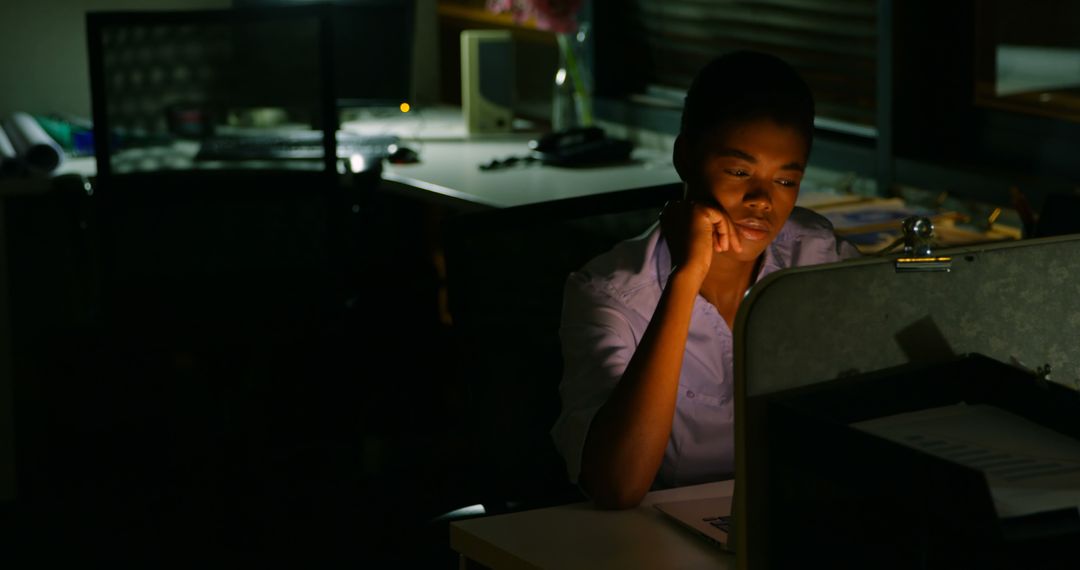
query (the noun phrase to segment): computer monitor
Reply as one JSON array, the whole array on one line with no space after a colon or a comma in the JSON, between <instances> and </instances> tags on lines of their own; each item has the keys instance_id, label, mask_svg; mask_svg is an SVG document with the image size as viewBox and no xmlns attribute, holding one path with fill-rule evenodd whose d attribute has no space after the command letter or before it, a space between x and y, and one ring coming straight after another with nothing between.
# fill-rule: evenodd
<instances>
[{"instance_id":1,"label":"computer monitor","mask_svg":"<svg viewBox=\"0 0 1080 570\"><path fill-rule=\"evenodd\" d=\"M310 5L272 10L242 10L95 12L87 13L87 35L95 140L105 143L95 145L99 180L131 171L192 168L197 142L210 136L232 134L239 130L257 129L324 130L337 124L332 76L323 61L330 59L329 22L331 15L325 6ZM336 171L334 154L321 151L326 171Z\"/></svg>"},{"instance_id":2,"label":"computer monitor","mask_svg":"<svg viewBox=\"0 0 1080 570\"><path fill-rule=\"evenodd\" d=\"M320 2L309 0L233 0L233 7L240 9L265 9L277 7L317 4L331 4L333 9L332 25L335 91L339 108L386 106L396 107L410 100L412 94L413 44L416 15L416 0L324 0Z\"/></svg>"}]
</instances>

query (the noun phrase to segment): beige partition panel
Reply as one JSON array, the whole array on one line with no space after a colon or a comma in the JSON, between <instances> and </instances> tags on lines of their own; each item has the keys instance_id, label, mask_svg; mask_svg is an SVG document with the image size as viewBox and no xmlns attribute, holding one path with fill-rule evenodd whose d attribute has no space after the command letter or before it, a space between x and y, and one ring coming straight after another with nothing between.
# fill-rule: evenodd
<instances>
[{"instance_id":1,"label":"beige partition panel","mask_svg":"<svg viewBox=\"0 0 1080 570\"><path fill-rule=\"evenodd\" d=\"M1080 377L1080 235L943 251L954 259L950 273L896 273L892 259L871 259L787 270L770 276L754 288L740 313L737 325L736 378L746 383L747 395L756 395L906 363L942 359L953 354L978 352L1008 363L1013 357L1032 368L1050 363L1053 371L1052 379L1073 388Z\"/></svg>"},{"instance_id":2,"label":"beige partition panel","mask_svg":"<svg viewBox=\"0 0 1080 570\"><path fill-rule=\"evenodd\" d=\"M737 535L741 567L746 567L746 536L755 526L747 517L747 490L755 481L746 471L749 438L751 449L754 439L744 413L746 398L913 362L931 362L974 351L1004 362L1021 363L1031 369L1049 364L1052 370L1050 379L1075 389L1080 378L1080 235L954 249L939 253L953 257L950 272L899 273L892 258L871 258L777 272L756 285L740 309L735 328L735 363L737 488L736 509L739 529L750 529Z\"/></svg>"}]
</instances>

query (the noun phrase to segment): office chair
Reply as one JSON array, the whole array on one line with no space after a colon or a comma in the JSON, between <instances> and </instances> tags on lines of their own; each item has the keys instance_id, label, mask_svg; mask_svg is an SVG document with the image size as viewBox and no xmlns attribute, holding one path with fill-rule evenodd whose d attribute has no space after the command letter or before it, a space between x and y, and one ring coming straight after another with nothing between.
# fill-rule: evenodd
<instances>
[{"instance_id":1,"label":"office chair","mask_svg":"<svg viewBox=\"0 0 1080 570\"><path fill-rule=\"evenodd\" d=\"M166 326L207 339L264 337L273 334L288 335L294 327L345 306L345 244L337 239L344 207L332 202L335 182L309 172L240 170L229 172L147 172L114 177L100 187L98 231L106 258L105 312L126 326L160 330Z\"/></svg>"},{"instance_id":2,"label":"office chair","mask_svg":"<svg viewBox=\"0 0 1080 570\"><path fill-rule=\"evenodd\" d=\"M320 467L309 456L347 454L357 437L356 416L363 403L364 370L355 367L369 348L349 337L363 315L347 308L356 272L352 205L379 177L365 176L363 187L344 186L333 148L318 161L204 162L194 157L200 141L210 132L244 127L271 107L304 127L335 131L336 111L322 57L333 45L319 39L325 13L313 5L295 10L91 13L87 21L98 175L93 187L93 233L101 262L101 312L98 324L65 342L73 351L46 348L66 365L40 372L44 384L57 388L42 396L41 407L57 411L41 430L79 443L54 456L67 474L81 452L90 459L86 470L107 481L113 473L143 475L99 496L117 500L116 518L100 526L102 534L124 525L126 509L140 513L139 494L180 497L192 521L227 503L233 521L220 534L240 529L270 537L292 522L269 509L313 490L342 489L348 473ZM259 73L242 55L253 45L250 25L262 32L281 32L290 81L271 70ZM165 528L171 523L161 510L150 512ZM258 74L263 83L237 86ZM269 80L281 89L255 89ZM352 504L345 491L334 504ZM72 491L71 501L92 501ZM314 481L301 489L293 480ZM254 531L253 519L266 528Z\"/></svg>"},{"instance_id":3,"label":"office chair","mask_svg":"<svg viewBox=\"0 0 1080 570\"><path fill-rule=\"evenodd\" d=\"M448 297L459 368L467 391L465 412L471 452L472 497L490 513L540 507L583 499L578 489L568 482L563 461L555 449L549 431L560 413L558 389L563 368L558 331L566 276L620 241L642 233L655 222L664 203L681 195L680 183L463 215L448 220L444 229Z\"/></svg>"},{"instance_id":4,"label":"office chair","mask_svg":"<svg viewBox=\"0 0 1080 570\"><path fill-rule=\"evenodd\" d=\"M290 333L298 320L345 305L344 268L349 262L347 197L340 187L335 142L337 120L329 7L320 5L260 10L228 10L89 13L87 27L98 176L94 189L102 251L106 314L134 325L187 328L206 337L240 337L253 334ZM201 159L197 149L214 135L265 137L282 130L318 128L324 132L324 149L319 160L288 160L269 153L264 160L218 161Z\"/></svg>"}]
</instances>

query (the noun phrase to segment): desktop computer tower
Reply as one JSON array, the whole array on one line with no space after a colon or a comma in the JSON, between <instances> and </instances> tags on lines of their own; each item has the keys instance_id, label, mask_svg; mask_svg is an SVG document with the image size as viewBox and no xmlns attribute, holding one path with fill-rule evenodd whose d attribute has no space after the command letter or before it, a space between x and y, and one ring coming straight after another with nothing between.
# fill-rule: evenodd
<instances>
[{"instance_id":1,"label":"desktop computer tower","mask_svg":"<svg viewBox=\"0 0 1080 570\"><path fill-rule=\"evenodd\" d=\"M511 33L505 30L466 30L461 33L461 69L462 103L465 124L469 134L508 132L511 128L513 113L514 69L513 62L513 45Z\"/></svg>"}]
</instances>

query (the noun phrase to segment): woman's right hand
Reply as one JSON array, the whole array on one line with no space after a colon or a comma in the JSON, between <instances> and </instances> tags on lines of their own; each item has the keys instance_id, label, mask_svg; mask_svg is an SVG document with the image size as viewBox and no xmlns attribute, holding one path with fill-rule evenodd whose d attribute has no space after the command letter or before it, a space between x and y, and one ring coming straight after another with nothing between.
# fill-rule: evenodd
<instances>
[{"instance_id":1,"label":"woman's right hand","mask_svg":"<svg viewBox=\"0 0 1080 570\"><path fill-rule=\"evenodd\" d=\"M671 253L673 266L700 272L703 279L711 266L714 253L720 253L728 251L742 252L742 245L731 218L721 209L698 202L685 200L667 202L660 216L661 230Z\"/></svg>"}]
</instances>

